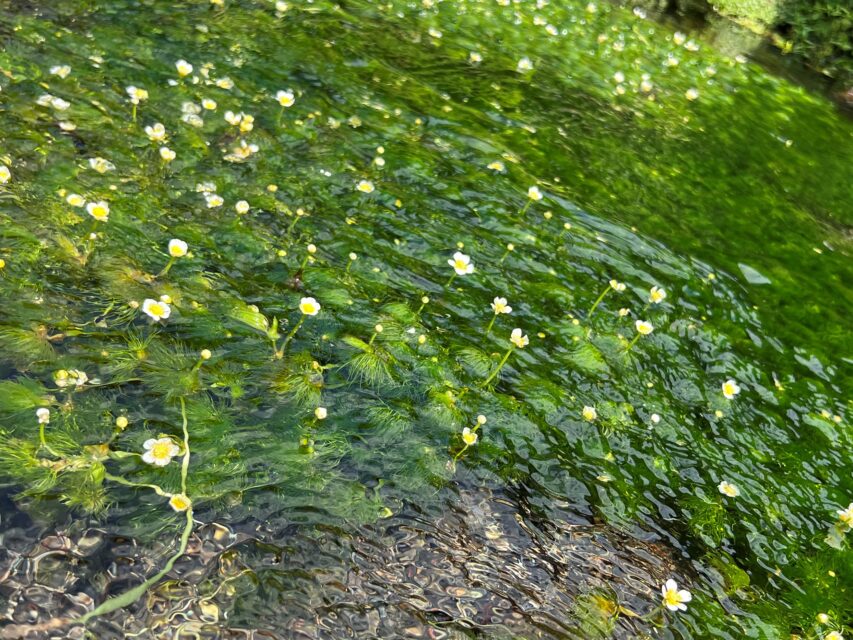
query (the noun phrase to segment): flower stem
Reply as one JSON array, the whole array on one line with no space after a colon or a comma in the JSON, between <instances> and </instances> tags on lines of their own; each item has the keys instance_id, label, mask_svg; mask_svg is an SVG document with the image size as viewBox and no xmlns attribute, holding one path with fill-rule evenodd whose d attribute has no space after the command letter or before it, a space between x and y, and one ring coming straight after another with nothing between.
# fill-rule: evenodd
<instances>
[{"instance_id":1,"label":"flower stem","mask_svg":"<svg viewBox=\"0 0 853 640\"><path fill-rule=\"evenodd\" d=\"M626 352L630 351L642 335L638 332L628 345L626 349Z\"/></svg>"},{"instance_id":2,"label":"flower stem","mask_svg":"<svg viewBox=\"0 0 853 640\"><path fill-rule=\"evenodd\" d=\"M522 209L521 209L518 217L523 218L526 213L531 205L533 201L533 200L529 199L528 200Z\"/></svg>"},{"instance_id":3,"label":"flower stem","mask_svg":"<svg viewBox=\"0 0 853 640\"><path fill-rule=\"evenodd\" d=\"M495 378L507 361L510 355L515 347L513 346L508 349L508 350L500 362L486 380L479 384L480 387L485 387Z\"/></svg>"},{"instance_id":4,"label":"flower stem","mask_svg":"<svg viewBox=\"0 0 853 640\"><path fill-rule=\"evenodd\" d=\"M305 318L304 313L294 327L289 333L286 337L283 343L281 348L276 355L283 355L288 345L296 333L303 323Z\"/></svg>"},{"instance_id":5,"label":"flower stem","mask_svg":"<svg viewBox=\"0 0 853 640\"><path fill-rule=\"evenodd\" d=\"M496 313L495 313L487 327L486 332L487 336L490 332L496 320L498 314Z\"/></svg>"},{"instance_id":6,"label":"flower stem","mask_svg":"<svg viewBox=\"0 0 853 640\"><path fill-rule=\"evenodd\" d=\"M169 271L173 265L175 261L176 260L174 256L172 256L167 263L163 269L156 277L161 277L166 275Z\"/></svg>"},{"instance_id":7,"label":"flower stem","mask_svg":"<svg viewBox=\"0 0 853 640\"><path fill-rule=\"evenodd\" d=\"M451 285L455 278L456 278L457 274L455 271L451 276L450 278L445 285L445 288L447 288Z\"/></svg>"},{"instance_id":8,"label":"flower stem","mask_svg":"<svg viewBox=\"0 0 853 640\"><path fill-rule=\"evenodd\" d=\"M39 433L41 446L46 450L52 455L58 458L63 458L55 451L47 444L45 434L45 428L44 423L39 423Z\"/></svg>"},{"instance_id":9,"label":"flower stem","mask_svg":"<svg viewBox=\"0 0 853 640\"><path fill-rule=\"evenodd\" d=\"M587 315L587 318L591 317L596 309L598 305L599 305L606 295L611 289L609 285L600 295L596 300L590 309Z\"/></svg>"}]
</instances>

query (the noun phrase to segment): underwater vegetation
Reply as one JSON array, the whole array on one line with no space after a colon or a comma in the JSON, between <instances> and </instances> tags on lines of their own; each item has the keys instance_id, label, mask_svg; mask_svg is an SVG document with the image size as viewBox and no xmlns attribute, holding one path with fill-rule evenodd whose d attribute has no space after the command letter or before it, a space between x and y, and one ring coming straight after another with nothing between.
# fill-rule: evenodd
<instances>
[{"instance_id":1,"label":"underwater vegetation","mask_svg":"<svg viewBox=\"0 0 853 640\"><path fill-rule=\"evenodd\" d=\"M181 582L175 572L208 534L253 523L258 544L285 565L306 565L323 545L412 512L437 521L458 489L524 496L524 516L545 531L569 522L598 527L596 535L655 542L667 558L642 585L643 601L628 605L612 590L597 587L578 595L561 628L540 629L538 637L611 637L626 619L632 633L687 638L842 638L853 633L853 454L850 424L850 208L851 126L825 102L741 59L729 59L630 10L584 2L272 2L249 0L162 2L60 0L37 9L24 2L0 3L0 296L0 482L4 498L0 535L25 526L31 539L55 531L76 540L98 526L100 538L160 545L138 574L116 586L80 582L61 616L29 616L7 606L7 634L85 632ZM323 607L290 587L311 572L276 575L259 562L213 579L200 611L210 618L283 633L288 610ZM449 621L425 612L424 623L469 637L501 637L512 625L466 614ZM226 617L213 602L220 593L232 595ZM485 578L474 587L501 592Z\"/></svg>"}]
</instances>

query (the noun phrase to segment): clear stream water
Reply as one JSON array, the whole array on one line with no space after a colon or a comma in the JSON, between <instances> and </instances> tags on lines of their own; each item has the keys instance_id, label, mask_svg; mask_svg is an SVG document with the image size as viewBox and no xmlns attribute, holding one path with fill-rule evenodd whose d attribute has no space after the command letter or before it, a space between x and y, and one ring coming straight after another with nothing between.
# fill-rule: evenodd
<instances>
[{"instance_id":1,"label":"clear stream water","mask_svg":"<svg viewBox=\"0 0 853 640\"><path fill-rule=\"evenodd\" d=\"M851 439L851 124L824 98L717 50L696 33L681 34L628 8L582 2L260 2L6 2L0 3L0 181L0 638L47 638L822 638L853 625L853 552L841 512L853 501ZM660 588L670 578L693 594L685 612L662 608ZM163 438L174 456L164 467L145 462L146 441ZM471 257L474 272L456 276L448 261L458 250ZM143 311L163 296L170 313L157 321ZM169 240L185 240L189 254L169 259ZM495 316L489 303L506 297L513 313ZM314 316L299 311L308 296L322 307ZM461 435L486 417L467 449ZM522 348L509 341L515 327L530 339ZM636 321L650 321L655 331L638 337ZM731 400L722 391L729 378L741 388ZM649 303L650 288L664 288L665 300ZM738 488L736 497L720 493L722 480Z\"/></svg>"}]
</instances>

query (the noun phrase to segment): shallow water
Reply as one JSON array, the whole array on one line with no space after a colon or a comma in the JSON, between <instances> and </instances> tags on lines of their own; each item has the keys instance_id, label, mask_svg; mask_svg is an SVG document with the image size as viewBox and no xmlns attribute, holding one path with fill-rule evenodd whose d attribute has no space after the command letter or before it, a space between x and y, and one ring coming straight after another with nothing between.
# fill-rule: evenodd
<instances>
[{"instance_id":1,"label":"shallow water","mask_svg":"<svg viewBox=\"0 0 853 640\"><path fill-rule=\"evenodd\" d=\"M4 132L0 158L12 176L0 189L0 288L7 303L0 311L0 479L5 487L0 515L2 620L39 626L33 637L83 637L83 626L62 626L157 573L177 547L186 519L146 484L180 493L182 453L161 469L141 461L145 440L166 436L190 443L185 491L192 504L187 552L141 599L87 622L93 637L442 637L571 638L612 637L734 638L821 637L852 622L849 534L836 513L853 499L850 410L850 174L853 127L822 98L717 52L694 34L698 52L676 43L671 29L610 6L473 3L296 3L280 11L267 2L90 4L65 0L49 7L3 4L0 105ZM671 577L693 593L687 612L660 612L660 586ZM65 199L72 193L109 204L109 219L100 222ZM165 294L171 299L169 317L155 323L138 306ZM516 326L530 337L489 385ZM471 256L475 272L453 278L447 261L458 249ZM58 370L83 370L89 379L82 387L56 385ZM494 296L505 296L514 309L489 330ZM477 443L463 451L462 431L486 415ZM191 253L170 262L166 244L174 237L187 241ZM251 131L225 122L228 110L254 115ZM299 301L314 296L322 310L300 322ZM143 128L163 122L168 140L151 141ZM639 318L656 328L629 348ZM130 84L150 94L134 109L125 90ZM52 411L41 447L36 408ZM720 386L732 377L743 390L729 401ZM275 93L292 89L295 104L280 108ZM628 287L611 291L590 311L612 277ZM652 285L668 292L660 305L647 302ZM740 488L737 498L719 494L722 479ZM89 159L103 158L116 167L99 173ZM167 164L158 152L164 144L177 155ZM49 70L65 63L72 71L63 79ZM3 637L20 637L22 626L6 626ZM545 195L539 202L526 197L533 184ZM179 58L195 68L179 80ZM244 139L257 153L234 150Z\"/></svg>"}]
</instances>

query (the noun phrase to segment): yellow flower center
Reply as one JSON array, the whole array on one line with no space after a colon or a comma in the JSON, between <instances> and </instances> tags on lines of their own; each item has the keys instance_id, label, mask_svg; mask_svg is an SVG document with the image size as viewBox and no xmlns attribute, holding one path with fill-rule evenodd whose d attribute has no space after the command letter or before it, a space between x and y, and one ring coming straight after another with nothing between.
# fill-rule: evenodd
<instances>
[{"instance_id":1,"label":"yellow flower center","mask_svg":"<svg viewBox=\"0 0 853 640\"><path fill-rule=\"evenodd\" d=\"M101 206L95 206L92 210L92 216L99 220L106 218L108 214L105 208Z\"/></svg>"},{"instance_id":2,"label":"yellow flower center","mask_svg":"<svg viewBox=\"0 0 853 640\"><path fill-rule=\"evenodd\" d=\"M671 589L666 592L664 598L666 605L674 606L681 603L681 598L679 595L677 590Z\"/></svg>"},{"instance_id":3,"label":"yellow flower center","mask_svg":"<svg viewBox=\"0 0 853 640\"><path fill-rule=\"evenodd\" d=\"M153 446L151 450L152 456L156 459L162 459L166 458L171 457L172 445L171 443L163 442L158 442Z\"/></svg>"},{"instance_id":4,"label":"yellow flower center","mask_svg":"<svg viewBox=\"0 0 853 640\"><path fill-rule=\"evenodd\" d=\"M164 310L163 306L159 303L154 303L149 306L149 312L154 315L161 316L164 314Z\"/></svg>"}]
</instances>

